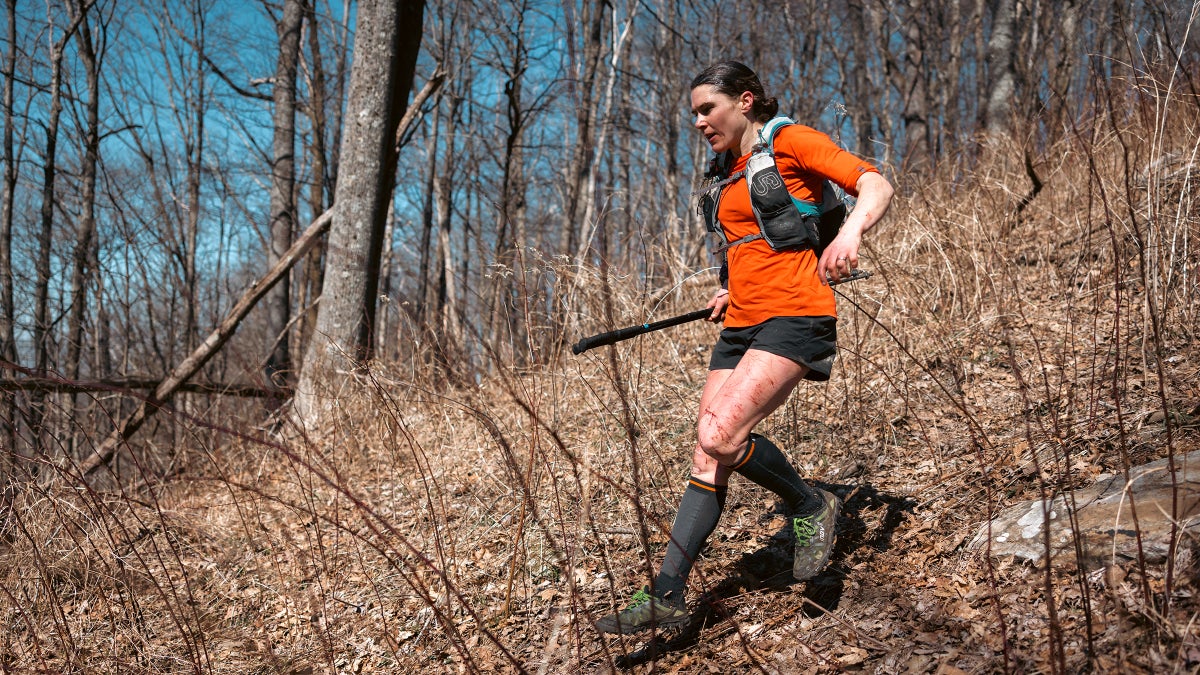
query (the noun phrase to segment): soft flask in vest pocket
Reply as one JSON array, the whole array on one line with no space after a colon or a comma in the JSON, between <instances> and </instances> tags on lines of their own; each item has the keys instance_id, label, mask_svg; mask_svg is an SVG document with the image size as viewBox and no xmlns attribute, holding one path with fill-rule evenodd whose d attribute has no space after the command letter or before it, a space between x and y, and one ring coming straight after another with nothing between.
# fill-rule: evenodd
<instances>
[{"instance_id":1,"label":"soft flask in vest pocket","mask_svg":"<svg viewBox=\"0 0 1200 675\"><path fill-rule=\"evenodd\" d=\"M764 239L774 251L806 247L816 248L820 241L815 217L802 214L788 191L772 157L768 152L754 152L746 164L746 180L751 193L751 205Z\"/></svg>"}]
</instances>

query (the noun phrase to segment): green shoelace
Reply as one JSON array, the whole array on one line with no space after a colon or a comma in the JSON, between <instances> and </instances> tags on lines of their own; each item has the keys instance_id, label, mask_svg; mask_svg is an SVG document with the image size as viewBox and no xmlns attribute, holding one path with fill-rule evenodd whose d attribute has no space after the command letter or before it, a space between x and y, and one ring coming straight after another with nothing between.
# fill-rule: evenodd
<instances>
[{"instance_id":1,"label":"green shoelace","mask_svg":"<svg viewBox=\"0 0 1200 675\"><path fill-rule=\"evenodd\" d=\"M817 527L813 522L816 518L817 514L806 517L793 519L793 529L798 544L802 546L807 546L811 540L813 536L817 534Z\"/></svg>"},{"instance_id":2,"label":"green shoelace","mask_svg":"<svg viewBox=\"0 0 1200 675\"><path fill-rule=\"evenodd\" d=\"M631 602L627 607L627 609L632 609L648 602L652 600L652 596L644 588L637 591L632 597Z\"/></svg>"}]
</instances>

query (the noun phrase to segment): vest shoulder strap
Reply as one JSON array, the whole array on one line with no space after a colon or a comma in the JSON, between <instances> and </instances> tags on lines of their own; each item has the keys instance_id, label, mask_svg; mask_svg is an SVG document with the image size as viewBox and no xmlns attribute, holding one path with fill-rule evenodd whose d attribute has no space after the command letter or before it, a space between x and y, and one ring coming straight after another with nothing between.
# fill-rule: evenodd
<instances>
[{"instance_id":1,"label":"vest shoulder strap","mask_svg":"<svg viewBox=\"0 0 1200 675\"><path fill-rule=\"evenodd\" d=\"M786 116L777 116L765 123L762 129L758 132L760 144L773 152L773 142L776 135L783 127L795 124L797 122Z\"/></svg>"}]
</instances>

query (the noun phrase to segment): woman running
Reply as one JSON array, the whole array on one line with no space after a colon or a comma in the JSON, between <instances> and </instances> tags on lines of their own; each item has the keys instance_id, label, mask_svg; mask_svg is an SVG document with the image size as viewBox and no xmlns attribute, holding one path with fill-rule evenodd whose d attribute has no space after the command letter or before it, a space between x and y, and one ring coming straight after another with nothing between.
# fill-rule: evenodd
<instances>
[{"instance_id":1,"label":"woman running","mask_svg":"<svg viewBox=\"0 0 1200 675\"><path fill-rule=\"evenodd\" d=\"M793 576L802 581L814 577L825 567L833 548L840 501L832 493L807 485L778 446L752 430L763 419L780 406L801 380L827 381L836 355L836 305L830 282L836 283L858 269L860 240L886 213L894 190L876 168L837 146L827 135L800 124L774 122L779 107L750 68L732 60L706 67L691 83L691 105L696 127L715 152L713 181L701 198L709 228L724 235L722 285L709 302L711 321L725 323L713 351L700 403L692 470L674 521L664 561L649 587L635 594L628 609L601 618L596 625L605 633L629 633L687 622L685 598L688 577L700 549L716 527L724 505L729 477L735 472L777 494L789 514L796 539ZM812 223L819 214L828 180L857 198L856 206L818 258L813 228L795 223ZM790 208L773 212L769 205L781 198ZM773 153L775 174L770 170L769 153ZM768 155L754 152L769 147ZM762 137L765 127L773 137Z\"/></svg>"}]
</instances>

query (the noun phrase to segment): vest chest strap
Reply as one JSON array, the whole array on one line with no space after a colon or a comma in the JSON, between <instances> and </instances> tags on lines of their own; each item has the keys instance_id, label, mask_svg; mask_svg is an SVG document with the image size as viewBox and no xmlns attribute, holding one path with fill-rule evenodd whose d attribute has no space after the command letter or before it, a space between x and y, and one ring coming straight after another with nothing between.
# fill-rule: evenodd
<instances>
[{"instance_id":1,"label":"vest chest strap","mask_svg":"<svg viewBox=\"0 0 1200 675\"><path fill-rule=\"evenodd\" d=\"M735 182L741 178L747 173L744 169L736 172L725 178L704 185L694 190L691 194L692 197L697 197L708 193L716 189L722 188L727 185Z\"/></svg>"},{"instance_id":2,"label":"vest chest strap","mask_svg":"<svg viewBox=\"0 0 1200 675\"><path fill-rule=\"evenodd\" d=\"M756 233L747 235L737 240L730 242L726 242L712 249L711 254L716 255L724 252L733 247L763 238L762 233Z\"/></svg>"}]
</instances>

